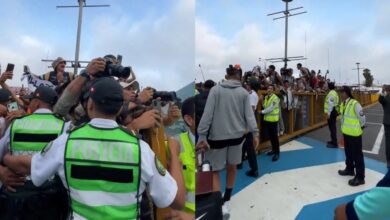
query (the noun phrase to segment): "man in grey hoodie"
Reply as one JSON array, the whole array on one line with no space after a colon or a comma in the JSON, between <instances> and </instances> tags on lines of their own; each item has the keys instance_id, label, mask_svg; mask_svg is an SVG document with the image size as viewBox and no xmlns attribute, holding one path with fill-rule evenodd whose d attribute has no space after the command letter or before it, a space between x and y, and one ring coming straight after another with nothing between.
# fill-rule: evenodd
<instances>
[{"instance_id":1,"label":"man in grey hoodie","mask_svg":"<svg viewBox=\"0 0 390 220\"><path fill-rule=\"evenodd\" d=\"M225 220L230 216L230 197L235 183L236 171L236 165L241 163L242 147L245 133L248 131L253 133L253 145L257 149L259 141L259 132L250 102L248 92L243 88L241 83L242 71L238 64L234 66L230 65L226 70L226 80L215 86L211 90L208 97L203 115L197 129L199 137L198 141L197 148L210 148L205 154L205 159L211 163L213 174L213 189L216 193L221 191L219 172L225 168L225 163L227 168L226 183L226 189L223 200L224 204L222 208Z\"/></svg>"}]
</instances>

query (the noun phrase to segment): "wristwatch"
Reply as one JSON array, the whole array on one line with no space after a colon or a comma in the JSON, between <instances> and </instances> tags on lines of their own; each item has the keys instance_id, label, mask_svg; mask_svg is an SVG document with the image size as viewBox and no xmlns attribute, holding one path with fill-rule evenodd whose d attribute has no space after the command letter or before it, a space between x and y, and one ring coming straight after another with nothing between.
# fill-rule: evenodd
<instances>
[{"instance_id":1,"label":"wristwatch","mask_svg":"<svg viewBox=\"0 0 390 220\"><path fill-rule=\"evenodd\" d=\"M84 70L83 69L80 73L80 76L86 78L88 80L90 80L90 75Z\"/></svg>"}]
</instances>

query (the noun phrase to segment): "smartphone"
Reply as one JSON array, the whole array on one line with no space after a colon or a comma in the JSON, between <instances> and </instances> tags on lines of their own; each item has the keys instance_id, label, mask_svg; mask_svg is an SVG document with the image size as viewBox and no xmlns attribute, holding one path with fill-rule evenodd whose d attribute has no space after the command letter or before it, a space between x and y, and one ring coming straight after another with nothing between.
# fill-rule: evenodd
<instances>
[{"instance_id":1,"label":"smartphone","mask_svg":"<svg viewBox=\"0 0 390 220\"><path fill-rule=\"evenodd\" d=\"M159 100L153 100L152 103L153 108L159 111L161 111L161 101Z\"/></svg>"},{"instance_id":2,"label":"smartphone","mask_svg":"<svg viewBox=\"0 0 390 220\"><path fill-rule=\"evenodd\" d=\"M7 105L8 111L9 112L11 112L19 110L19 106L18 106L17 102L14 102L10 103Z\"/></svg>"},{"instance_id":3,"label":"smartphone","mask_svg":"<svg viewBox=\"0 0 390 220\"><path fill-rule=\"evenodd\" d=\"M14 69L14 64L8 63L7 65L6 72L11 71L15 70Z\"/></svg>"}]
</instances>

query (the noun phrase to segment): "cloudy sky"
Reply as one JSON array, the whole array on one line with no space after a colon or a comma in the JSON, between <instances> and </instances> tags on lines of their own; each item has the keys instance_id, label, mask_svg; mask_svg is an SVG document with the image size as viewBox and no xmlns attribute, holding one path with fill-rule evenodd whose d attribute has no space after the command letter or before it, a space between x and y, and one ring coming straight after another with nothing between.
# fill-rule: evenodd
<instances>
[{"instance_id":1,"label":"cloudy sky","mask_svg":"<svg viewBox=\"0 0 390 220\"><path fill-rule=\"evenodd\" d=\"M115 55L119 54L123 55L123 64L132 66L138 79L144 86L149 85L162 90L177 90L194 80L195 14L195 0L165 0L161 1L149 0L87 0L87 4L111 4L110 8L88 8L84 10L83 28L81 38L80 60L87 60L110 53ZM28 64L33 73L42 74L49 71L48 63L42 63L41 59L51 59L61 56L67 59L74 59L78 9L56 9L56 5L77 5L77 0L42 0L38 1L22 0L9 1L5 0L0 0L1 27L0 34L0 63L4 72L7 63L15 63L15 76L10 85L21 85L20 79L24 65Z\"/></svg>"},{"instance_id":2,"label":"cloudy sky","mask_svg":"<svg viewBox=\"0 0 390 220\"><path fill-rule=\"evenodd\" d=\"M376 82L390 83L390 79L387 66L390 60L390 0L295 0L290 4L291 8L301 6L309 13L289 18L289 56L306 56L309 60L300 62L312 69L326 71L329 65L330 73L329 77L337 81L352 83L357 83L357 71L352 69L356 67L356 62L360 62L362 67L370 68ZM228 64L239 63L246 70L250 70L256 65L264 66L264 62L258 62L259 58L265 58L284 57L284 19L274 21L266 14L284 10L285 4L280 0L196 0L196 65L201 64L205 77L220 80L224 75L224 71ZM202 77L198 67L196 73L196 78L199 82ZM288 65L296 70L296 62L292 62ZM277 69L282 67L283 63L276 63Z\"/></svg>"}]
</instances>

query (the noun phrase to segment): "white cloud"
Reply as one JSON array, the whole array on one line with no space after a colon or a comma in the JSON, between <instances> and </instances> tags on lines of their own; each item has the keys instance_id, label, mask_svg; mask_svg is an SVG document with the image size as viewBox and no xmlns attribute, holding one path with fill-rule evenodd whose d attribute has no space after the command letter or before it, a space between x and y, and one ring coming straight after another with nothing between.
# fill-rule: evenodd
<instances>
[{"instance_id":1,"label":"white cloud","mask_svg":"<svg viewBox=\"0 0 390 220\"><path fill-rule=\"evenodd\" d=\"M321 69L324 73L328 67L328 51L329 49L330 78L338 81L352 83L357 83L357 73L353 69L357 61L361 62L363 67L370 68L375 78L375 84L378 80L382 83L389 83L390 79L386 75L387 66L385 65L390 59L390 42L388 38L384 40L379 38L375 41L376 32L372 32L371 28L363 25L360 29L348 28L343 29L331 27L317 26L307 21L300 23L296 22L293 28L289 30L289 56L298 56L305 55L305 31L307 36L306 49L306 53L309 60L300 62L307 63L309 68L316 70ZM256 23L250 23L245 25L230 36L223 36L216 32L209 22L196 18L196 62L201 63L206 78L210 78L218 81L224 77L226 67L230 64L240 63L244 71L250 70L256 65L260 65L263 69L264 63L257 62L259 57L264 58L283 57L284 53L284 32L280 33L279 37L272 39L265 39L265 31ZM383 17L387 18L389 25L390 23L389 16L383 16L376 22L383 22ZM196 76L198 81L201 80L201 75L198 69ZM288 66L295 68L297 62L291 62ZM278 69L282 67L284 63L275 63ZM363 81L362 74L359 80Z\"/></svg>"},{"instance_id":2,"label":"white cloud","mask_svg":"<svg viewBox=\"0 0 390 220\"><path fill-rule=\"evenodd\" d=\"M106 17L101 17L95 21L96 27L93 31L96 37L93 39L95 43L95 47L91 49L92 54L103 54L110 53L123 55L123 64L132 66L138 78L144 86L150 85L157 89L172 90L176 90L186 85L194 80L193 65L194 67L194 12L195 8L193 0L179 0L172 10L161 16L148 16L138 21L130 21L124 13L118 23L117 19Z\"/></svg>"},{"instance_id":3,"label":"white cloud","mask_svg":"<svg viewBox=\"0 0 390 220\"><path fill-rule=\"evenodd\" d=\"M89 18L91 26L85 26L87 22L83 22L80 56L80 60L90 60L95 57L107 54L123 54L123 64L132 66L139 80L143 86L152 86L159 90L177 90L194 80L194 40L195 0L172 0L171 7L162 13L145 10L145 15L140 18L133 18L128 10L114 4L111 9L116 13L106 12L94 17L86 13L84 19ZM13 28L6 22L2 30L10 30L2 35L2 40L6 36L6 44L0 44L0 62L4 66L9 62L15 64L14 78L9 84L14 85L20 85L20 81L23 65L28 64L33 73L42 74L48 71L49 63L44 63L39 60L46 58L56 58L58 55L71 60L74 56L74 35L50 40L48 36L40 36L44 30L38 30L33 33L26 34L22 27ZM19 16L20 20L26 20L29 16ZM23 14L23 7L19 7L20 14ZM66 41L61 42L64 38Z\"/></svg>"},{"instance_id":4,"label":"white cloud","mask_svg":"<svg viewBox=\"0 0 390 220\"><path fill-rule=\"evenodd\" d=\"M40 42L36 39L32 37L27 35L24 35L20 37L21 39L21 44L26 47L42 47L42 43Z\"/></svg>"}]
</instances>

